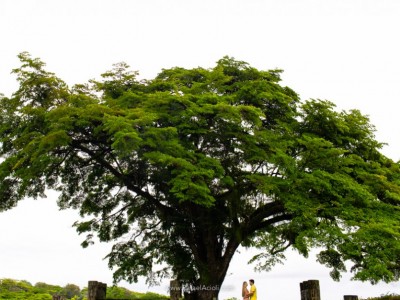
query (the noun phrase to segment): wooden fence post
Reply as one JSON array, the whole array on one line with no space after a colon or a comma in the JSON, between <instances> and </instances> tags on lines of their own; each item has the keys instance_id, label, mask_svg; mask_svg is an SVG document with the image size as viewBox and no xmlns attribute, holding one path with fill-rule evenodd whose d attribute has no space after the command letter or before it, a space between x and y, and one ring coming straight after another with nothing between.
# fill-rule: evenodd
<instances>
[{"instance_id":1,"label":"wooden fence post","mask_svg":"<svg viewBox=\"0 0 400 300\"><path fill-rule=\"evenodd\" d=\"M302 300L320 300L320 292L319 281L317 280L309 280L300 283L301 299Z\"/></svg>"},{"instance_id":2,"label":"wooden fence post","mask_svg":"<svg viewBox=\"0 0 400 300\"><path fill-rule=\"evenodd\" d=\"M344 300L358 300L358 296L356 295L344 295Z\"/></svg>"},{"instance_id":3,"label":"wooden fence post","mask_svg":"<svg viewBox=\"0 0 400 300\"><path fill-rule=\"evenodd\" d=\"M95 281L89 281L88 284L88 300L102 300L106 299L106 293L107 285L103 283Z\"/></svg>"}]
</instances>

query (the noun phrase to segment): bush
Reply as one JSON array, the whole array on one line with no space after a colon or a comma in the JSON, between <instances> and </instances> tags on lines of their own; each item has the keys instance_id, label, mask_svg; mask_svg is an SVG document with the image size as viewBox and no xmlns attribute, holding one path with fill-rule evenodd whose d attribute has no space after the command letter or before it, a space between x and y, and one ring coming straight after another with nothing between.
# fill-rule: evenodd
<instances>
[{"instance_id":1,"label":"bush","mask_svg":"<svg viewBox=\"0 0 400 300\"><path fill-rule=\"evenodd\" d=\"M386 295L382 295L379 297L371 298L363 299L366 300L400 300L400 295L394 294L388 294Z\"/></svg>"}]
</instances>

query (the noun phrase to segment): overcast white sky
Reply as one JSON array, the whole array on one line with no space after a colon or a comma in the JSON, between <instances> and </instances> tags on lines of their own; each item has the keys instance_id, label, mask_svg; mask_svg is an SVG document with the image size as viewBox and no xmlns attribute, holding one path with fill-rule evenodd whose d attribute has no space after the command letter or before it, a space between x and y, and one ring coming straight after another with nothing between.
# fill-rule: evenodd
<instances>
[{"instance_id":1,"label":"overcast white sky","mask_svg":"<svg viewBox=\"0 0 400 300\"><path fill-rule=\"evenodd\" d=\"M400 78L400 45L399 40L400 18L400 1L392 0L162 0L0 0L0 93L10 96L17 88L15 77L9 72L20 65L16 55L24 50L46 62L48 70L54 72L69 84L82 83L110 69L113 63L124 61L145 78L152 78L163 68L176 66L187 67L211 67L225 54L246 61L258 69L284 68L283 82L300 94L302 99L316 98L332 100L341 109L355 108L370 116L371 122L377 127L377 140L389 143L382 151L394 160L400 160L400 151L398 110ZM46 199L37 201L25 200L15 209L0 214L0 278L24 279L34 283L42 281L63 286L71 282L85 287L88 280L96 280L112 284L112 273L103 259L111 245L95 245L86 249L79 247L82 240L71 226L78 216L76 211L58 211L53 194ZM307 260L290 253L286 266L278 266L268 273L254 273L252 267L245 264L250 254L242 252L234 258L220 295L221 299L240 296L240 284L251 277L255 279L260 299L276 299L287 300L300 299L299 282L311 279L320 279L322 300L343 299L344 294L354 294L364 298L389 293L400 293L400 283L371 285L352 281L347 274L338 284L330 279L328 270L316 264L314 255ZM132 285L120 283L132 290L146 291L148 287L141 283ZM166 293L168 282L149 290Z\"/></svg>"}]
</instances>

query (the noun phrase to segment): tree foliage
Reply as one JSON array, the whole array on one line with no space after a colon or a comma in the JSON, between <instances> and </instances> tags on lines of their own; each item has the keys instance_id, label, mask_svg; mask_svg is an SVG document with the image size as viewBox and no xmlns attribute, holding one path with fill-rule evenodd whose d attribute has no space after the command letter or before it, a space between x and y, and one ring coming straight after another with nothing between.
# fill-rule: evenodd
<instances>
[{"instance_id":1,"label":"tree foliage","mask_svg":"<svg viewBox=\"0 0 400 300\"><path fill-rule=\"evenodd\" d=\"M34 286L30 283L24 280L17 280L6 278L2 278L4 279L0 279L0 299L10 299L33 300L52 300L52 295L57 293L59 291L63 289L59 286L47 285L43 283L38 283Z\"/></svg>"},{"instance_id":2,"label":"tree foliage","mask_svg":"<svg viewBox=\"0 0 400 300\"><path fill-rule=\"evenodd\" d=\"M332 102L313 99L302 102L292 89L279 85L281 70L261 71L233 58L224 57L211 69L197 68L193 69L175 68L162 70L154 79L140 81L125 63L116 64L112 70L103 74L103 80L68 87L62 80L44 69L44 63L23 52L20 56L22 66L14 71L20 84L19 89L9 98L3 96L1 100L0 132L2 161L0 167L0 209L11 209L23 197L44 197L47 189L59 190L59 206L77 208L85 220L75 223L79 233L88 233L84 246L90 245L94 233L104 242L115 241L112 251L108 256L116 280L137 281L139 276L145 276L151 281L171 274L185 283L195 285L221 285L232 257L239 245L261 249L254 259L261 271L283 260L285 250L291 246L306 257L312 248L322 249L317 260L331 268L333 278L338 279L349 261L355 279L387 282L399 279L400 243L399 219L400 181L399 165L379 152L382 144L375 140L373 124L357 110L338 111ZM201 291L198 299L207 299L219 291Z\"/></svg>"}]
</instances>

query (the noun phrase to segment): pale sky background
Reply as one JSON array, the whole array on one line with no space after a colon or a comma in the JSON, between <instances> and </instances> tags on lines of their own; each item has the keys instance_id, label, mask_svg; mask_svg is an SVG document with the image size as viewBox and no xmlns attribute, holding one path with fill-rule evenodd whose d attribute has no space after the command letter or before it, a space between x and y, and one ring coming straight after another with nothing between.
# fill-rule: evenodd
<instances>
[{"instance_id":1,"label":"pale sky background","mask_svg":"<svg viewBox=\"0 0 400 300\"><path fill-rule=\"evenodd\" d=\"M293 88L303 99L316 98L331 100L341 109L355 108L368 115L377 129L376 136L379 141L389 143L382 151L394 160L400 160L399 122L400 52L400 0L163 0L0 0L0 93L10 96L17 88L15 78L9 71L19 66L18 53L27 51L47 63L47 68L69 84L83 83L110 69L113 63L124 61L140 73L142 78L153 78L161 69L175 66L186 67L213 67L216 61L226 55L245 61L260 69L280 68L284 70L282 84ZM17 208L0 214L0 277L62 285L72 283L84 287L90 279L112 284L112 273L103 259L112 245L98 244L86 249L79 247L83 237L78 235L71 226L78 217L77 211L58 211L54 195L50 194L46 200L22 200ZM364 298L390 293L400 294L400 283L371 285L350 280L351 275L345 274L339 284L330 279L329 270L315 263L315 255L306 260L291 252L285 265L276 267L269 273L256 273L246 263L250 253L242 252L234 257L219 298L240 297L241 282L254 277L260 300L267 299L293 300L300 299L299 282L311 279L319 279L322 300L342 300L344 295L357 295ZM143 281L137 284L119 283L132 290L167 293L168 282L163 282L160 286L147 288Z\"/></svg>"}]
</instances>

